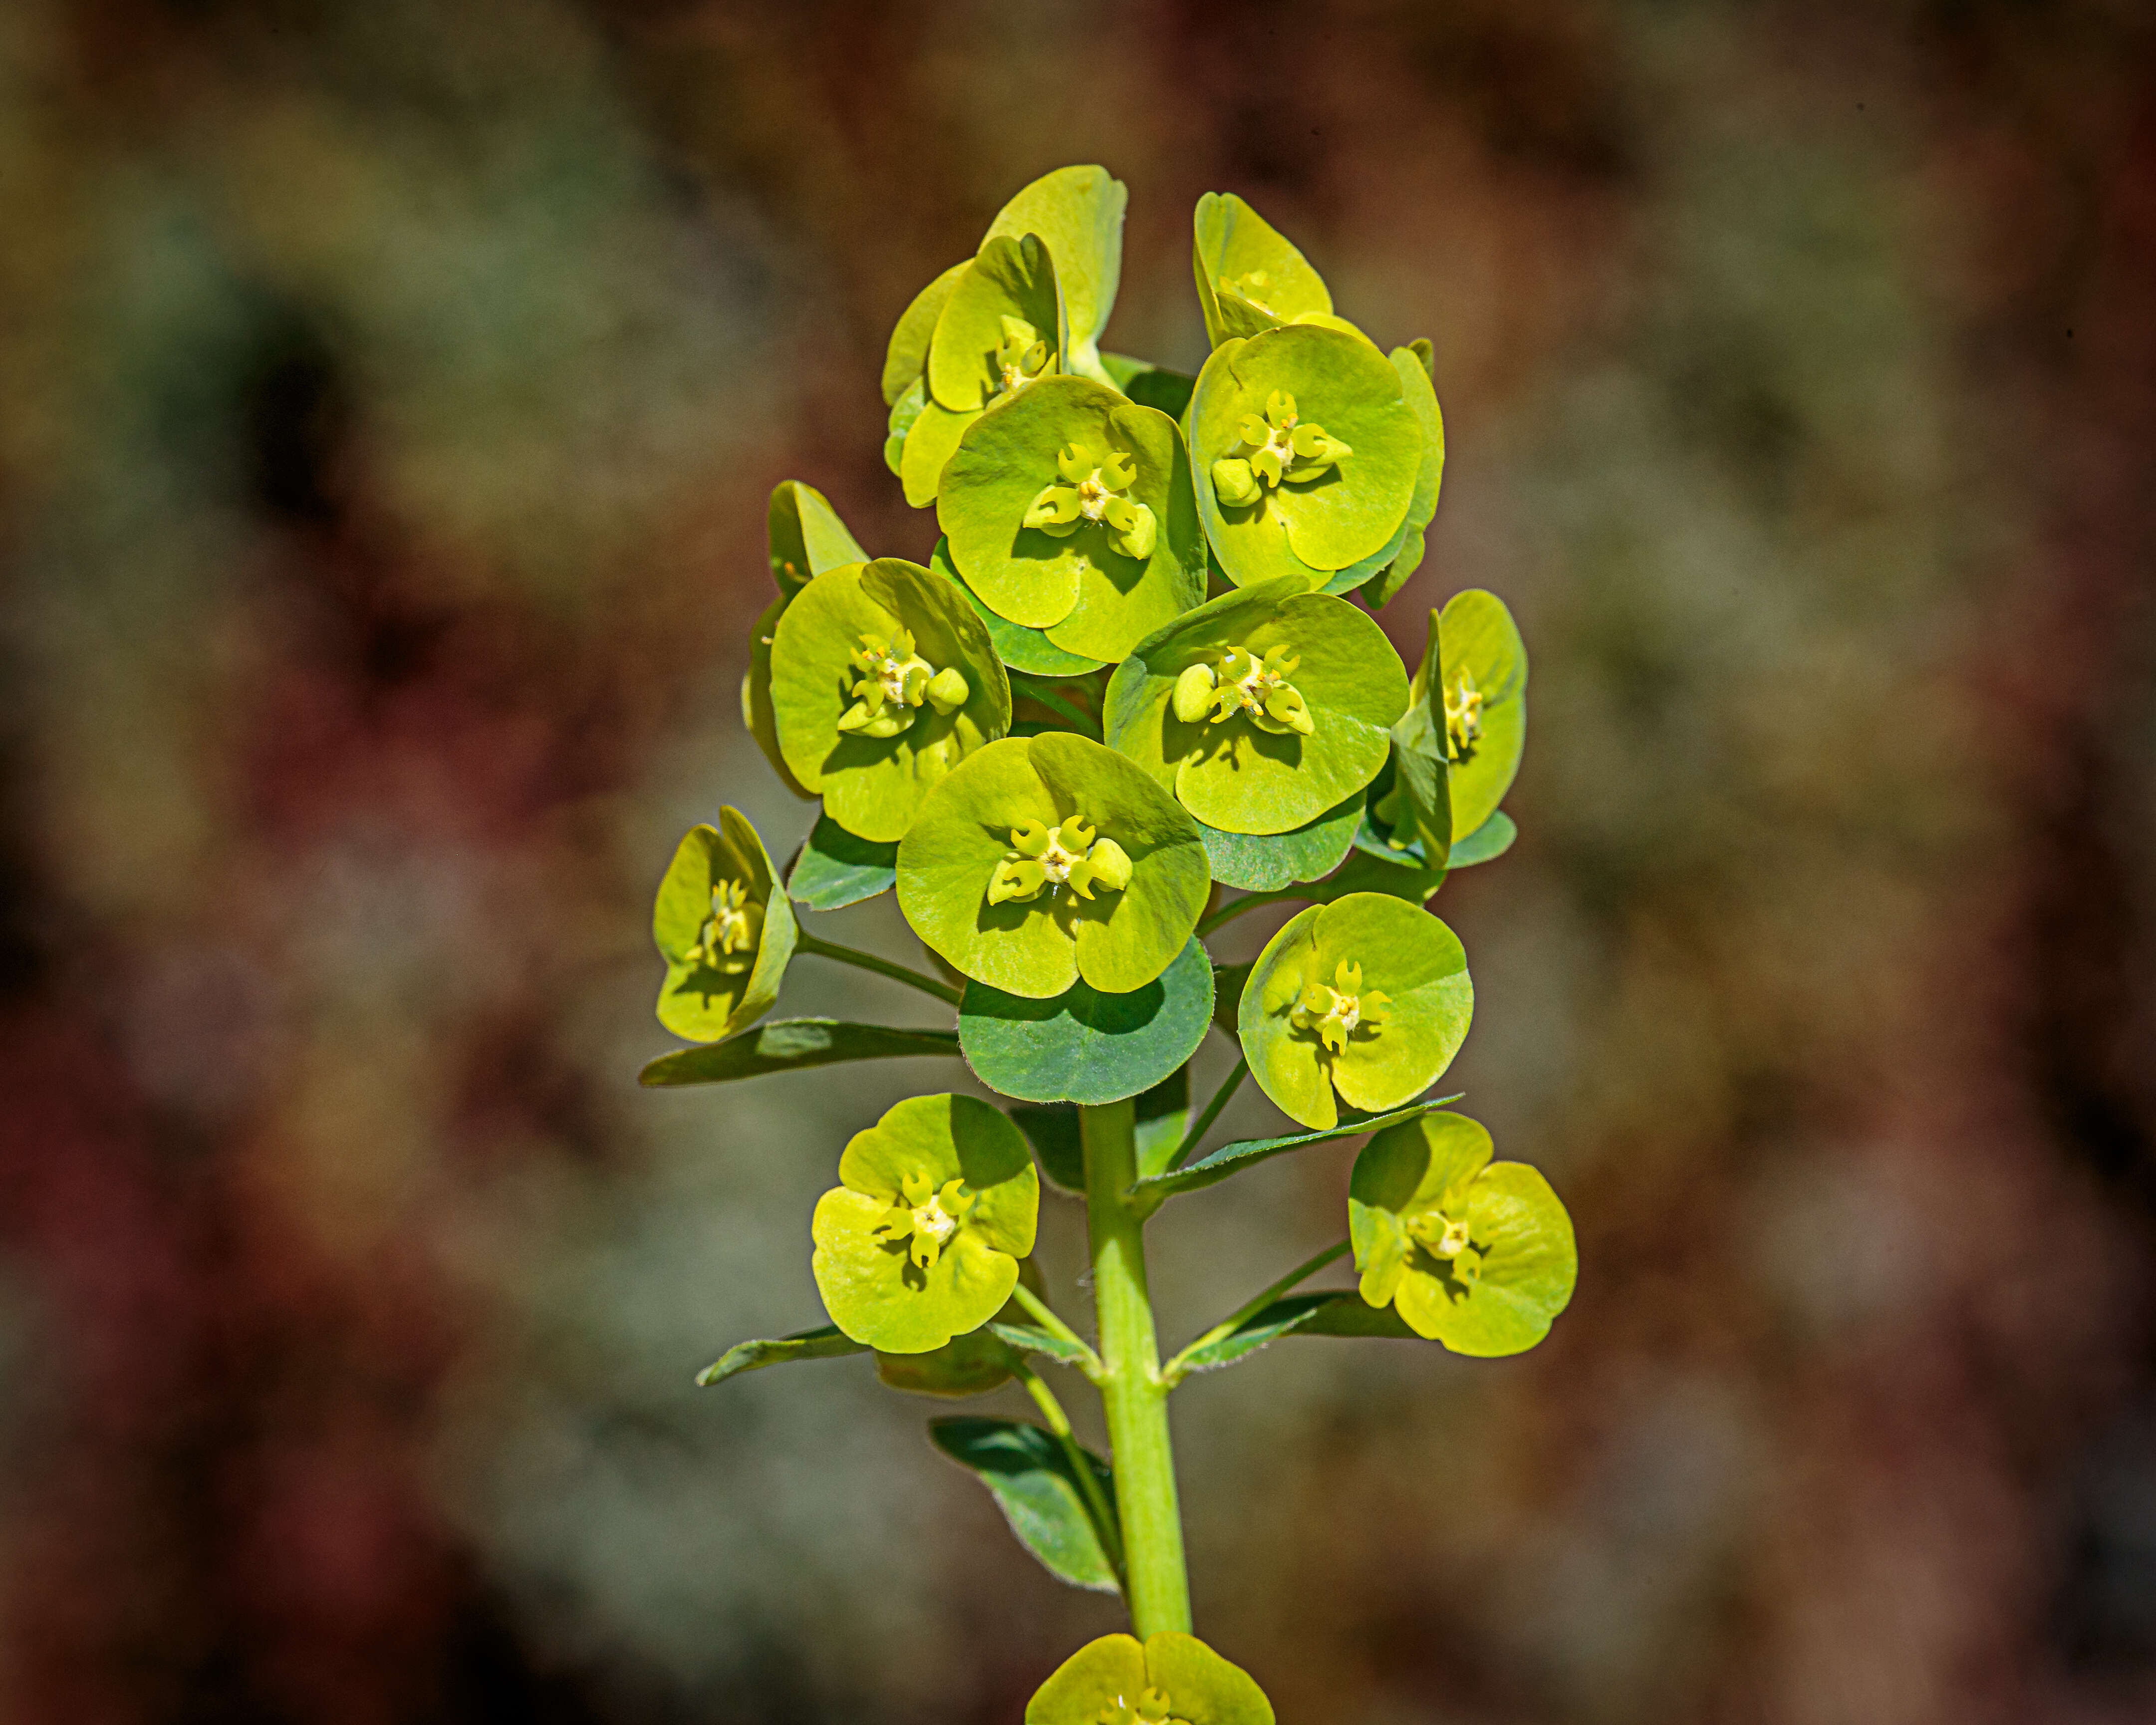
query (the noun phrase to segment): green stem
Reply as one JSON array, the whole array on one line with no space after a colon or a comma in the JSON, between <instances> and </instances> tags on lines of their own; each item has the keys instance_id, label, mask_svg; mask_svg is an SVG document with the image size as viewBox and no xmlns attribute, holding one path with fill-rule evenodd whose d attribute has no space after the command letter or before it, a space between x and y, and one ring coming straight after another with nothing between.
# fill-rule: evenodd
<instances>
[{"instance_id":1,"label":"green stem","mask_svg":"<svg viewBox=\"0 0 2156 1725\"><path fill-rule=\"evenodd\" d=\"M1187 1133L1166 1166L1169 1172L1180 1168L1203 1139L1250 1071L1247 1055L1240 1055L1235 1066Z\"/></svg>"},{"instance_id":2,"label":"green stem","mask_svg":"<svg viewBox=\"0 0 2156 1725\"><path fill-rule=\"evenodd\" d=\"M960 1003L960 990L900 963L854 948L823 941L802 930L797 933L795 952L844 963L877 973L929 994L956 1008Z\"/></svg>"},{"instance_id":3,"label":"green stem","mask_svg":"<svg viewBox=\"0 0 2156 1725\"><path fill-rule=\"evenodd\" d=\"M1118 1581L1124 1580L1125 1561L1115 1516L1104 1494L1091 1460L1077 1442L1070 1421L1058 1399L1030 1367L1020 1362L1014 1369L1016 1374L1045 1418L1050 1430L1064 1450Z\"/></svg>"},{"instance_id":4,"label":"green stem","mask_svg":"<svg viewBox=\"0 0 2156 1725\"><path fill-rule=\"evenodd\" d=\"M1171 1389L1187 1374L1186 1361L1195 1353L1230 1334L1293 1288L1350 1250L1350 1241L1343 1240L1327 1248L1271 1285L1180 1351L1162 1369L1163 1378Z\"/></svg>"},{"instance_id":5,"label":"green stem","mask_svg":"<svg viewBox=\"0 0 2156 1725\"><path fill-rule=\"evenodd\" d=\"M1014 1297L1045 1331L1084 1351L1080 1369L1090 1378L1098 1384L1103 1369L1100 1359L1094 1351L1052 1308L1021 1282L1014 1290Z\"/></svg>"},{"instance_id":6,"label":"green stem","mask_svg":"<svg viewBox=\"0 0 2156 1725\"><path fill-rule=\"evenodd\" d=\"M1132 1101L1127 1101L1081 1109L1092 1270L1105 1376L1102 1394L1111 1448L1116 1497L1127 1563L1127 1596L1134 1630L1142 1638L1163 1631L1189 1632L1192 1620L1171 1440L1143 1251L1142 1213L1123 1196L1137 1178Z\"/></svg>"}]
</instances>

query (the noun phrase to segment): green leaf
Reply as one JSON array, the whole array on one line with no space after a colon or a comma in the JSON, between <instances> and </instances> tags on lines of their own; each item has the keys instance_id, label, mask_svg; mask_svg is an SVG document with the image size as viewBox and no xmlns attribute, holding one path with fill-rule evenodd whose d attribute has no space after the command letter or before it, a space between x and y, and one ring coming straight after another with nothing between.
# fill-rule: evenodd
<instances>
[{"instance_id":1,"label":"green leaf","mask_svg":"<svg viewBox=\"0 0 2156 1725\"><path fill-rule=\"evenodd\" d=\"M1045 1000L1061 995L1080 978L1103 993L1142 989L1167 969L1190 939L1210 888L1203 844L1194 824L1175 801L1122 755L1079 737L1053 732L989 745L968 758L932 793L899 850L897 893L902 912L926 944L966 976L1009 993ZM1111 842L1129 858L1131 875L1121 891L1096 882L1089 901L1066 886L991 904L988 896L1025 823L1051 829L1077 816L1093 824L1094 843Z\"/></svg>"},{"instance_id":2,"label":"green leaf","mask_svg":"<svg viewBox=\"0 0 2156 1725\"><path fill-rule=\"evenodd\" d=\"M798 783L823 795L827 815L864 839L888 843L902 836L924 798L949 771L983 743L1005 733L1011 716L1008 678L975 609L955 583L915 563L882 557L865 564L842 566L814 577L779 617L772 650L772 696L778 743ZM927 704L902 706L906 727L888 738L840 731L840 721L856 703L857 655L872 640L895 644L902 634L912 637L916 655L937 670L956 670L965 681L963 704L947 714Z\"/></svg>"},{"instance_id":3,"label":"green leaf","mask_svg":"<svg viewBox=\"0 0 2156 1725\"><path fill-rule=\"evenodd\" d=\"M1088 375L1098 369L1097 344L1115 304L1120 281L1127 189L1099 166L1075 166L1057 170L1024 187L999 212L988 229L989 239L1040 234L1055 260L1067 316L1070 349L1064 369Z\"/></svg>"},{"instance_id":4,"label":"green leaf","mask_svg":"<svg viewBox=\"0 0 2156 1725\"><path fill-rule=\"evenodd\" d=\"M1333 304L1325 282L1301 253L1237 195L1207 193L1199 198L1194 216L1194 270L1209 341L1215 348L1230 338L1250 336L1308 313L1330 314Z\"/></svg>"},{"instance_id":5,"label":"green leaf","mask_svg":"<svg viewBox=\"0 0 2156 1725\"><path fill-rule=\"evenodd\" d=\"M654 943L668 965L656 1011L665 1027L687 1040L710 1042L731 1035L766 1013L774 1005L797 940L797 924L784 896L775 891L775 872L761 839L747 819L731 807L722 807L719 828L700 824L683 838L656 896L653 927Z\"/></svg>"},{"instance_id":6,"label":"green leaf","mask_svg":"<svg viewBox=\"0 0 2156 1725\"><path fill-rule=\"evenodd\" d=\"M793 865L787 882L789 896L816 911L831 911L870 899L892 887L896 879L896 843L875 843L854 835L825 815L819 816Z\"/></svg>"},{"instance_id":7,"label":"green leaf","mask_svg":"<svg viewBox=\"0 0 2156 1725\"><path fill-rule=\"evenodd\" d=\"M712 1045L680 1050L654 1059L639 1073L639 1083L645 1087L665 1087L728 1081L855 1060L908 1057L959 1057L960 1049L955 1032L898 1029L819 1019L778 1020Z\"/></svg>"},{"instance_id":8,"label":"green leaf","mask_svg":"<svg viewBox=\"0 0 2156 1725\"><path fill-rule=\"evenodd\" d=\"M708 1388L747 1372L797 1361L835 1358L869 1352L865 1345L849 1339L834 1327L828 1325L775 1339L745 1341L731 1348L716 1362L696 1375L696 1384Z\"/></svg>"},{"instance_id":9,"label":"green leaf","mask_svg":"<svg viewBox=\"0 0 2156 1725\"><path fill-rule=\"evenodd\" d=\"M1291 1334L1352 1337L1417 1338L1414 1332L1389 1307L1373 1309L1353 1290L1288 1296L1265 1307L1226 1336L1183 1357L1182 1370L1185 1374L1215 1369L1240 1362L1282 1337Z\"/></svg>"},{"instance_id":10,"label":"green leaf","mask_svg":"<svg viewBox=\"0 0 2156 1725\"><path fill-rule=\"evenodd\" d=\"M1213 879L1223 885L1249 891L1272 891L1297 882L1318 880L1337 866L1346 854L1363 816L1363 793L1358 791L1306 825L1286 833L1261 836L1229 832L1199 824Z\"/></svg>"},{"instance_id":11,"label":"green leaf","mask_svg":"<svg viewBox=\"0 0 2156 1725\"><path fill-rule=\"evenodd\" d=\"M1305 1127L1329 1129L1339 1118L1335 1093L1351 1107L1373 1113L1398 1106L1423 1091L1444 1071L1464 1040L1472 1014L1472 988L1460 942L1444 923L1409 902L1378 892L1358 892L1306 910L1290 920L1260 953L1237 1011L1240 1039L1255 1078L1275 1105ZM1342 1047L1328 1043L1323 1025L1332 1009L1350 999L1359 1002Z\"/></svg>"},{"instance_id":12,"label":"green leaf","mask_svg":"<svg viewBox=\"0 0 2156 1725\"><path fill-rule=\"evenodd\" d=\"M1120 993L1101 993L1081 980L1060 996L1045 1000L1010 994L975 980L968 983L959 1009L961 1048L978 1077L1003 1094L1029 1101L1098 1105L1136 1096L1155 1086L1183 1065L1205 1034L1214 1005L1212 967L1204 945L1194 938L1158 978L1139 988Z\"/></svg>"},{"instance_id":13,"label":"green leaf","mask_svg":"<svg viewBox=\"0 0 2156 1725\"><path fill-rule=\"evenodd\" d=\"M1273 1137L1239 1141L1224 1145L1179 1169L1140 1178L1131 1189L1165 1198L1204 1189L1280 1154L1377 1131L1416 1118L1459 1099L1455 1096L1422 1101L1378 1115L1351 1115L1331 1127Z\"/></svg>"},{"instance_id":14,"label":"green leaf","mask_svg":"<svg viewBox=\"0 0 2156 1725\"><path fill-rule=\"evenodd\" d=\"M1488 1358L1517 1353L1538 1343L1571 1298L1578 1276L1576 1245L1570 1218L1540 1172L1523 1163L1493 1161L1491 1136L1479 1122L1455 1113L1435 1113L1374 1136L1358 1157L1350 1183L1350 1230L1362 1282L1360 1298L1375 1308L1390 1303L1413 1331L1463 1354Z\"/></svg>"},{"instance_id":15,"label":"green leaf","mask_svg":"<svg viewBox=\"0 0 2156 1725\"><path fill-rule=\"evenodd\" d=\"M957 585L974 607L987 628L998 655L1010 670L1029 675L1052 677L1081 675L1101 669L1104 662L1066 651L1053 644L1043 631L1012 622L995 613L965 581L962 572L949 559L947 540L939 537L927 566Z\"/></svg>"},{"instance_id":16,"label":"green leaf","mask_svg":"<svg viewBox=\"0 0 2156 1725\"><path fill-rule=\"evenodd\" d=\"M1360 567L1369 575L1396 553L1422 465L1423 430L1397 370L1365 337L1329 327L1296 323L1217 347L1202 371L1189 408L1189 451L1206 536L1229 578L1240 587L1291 578L1306 590L1323 588L1338 572ZM1293 402L1297 424L1318 426L1353 451L1316 480L1266 485L1246 504L1223 499L1215 464L1250 456L1241 431L1253 419L1260 422L1276 393Z\"/></svg>"},{"instance_id":17,"label":"green leaf","mask_svg":"<svg viewBox=\"0 0 2156 1725\"><path fill-rule=\"evenodd\" d=\"M1101 357L1102 366L1113 384L1137 403L1156 409L1180 422L1194 387L1195 377L1126 356L1103 352Z\"/></svg>"},{"instance_id":18,"label":"green leaf","mask_svg":"<svg viewBox=\"0 0 2156 1725\"><path fill-rule=\"evenodd\" d=\"M784 481L773 490L767 509L767 538L771 572L783 597L791 598L814 576L835 567L865 562L868 557L821 492L798 481Z\"/></svg>"},{"instance_id":19,"label":"green leaf","mask_svg":"<svg viewBox=\"0 0 2156 1725\"><path fill-rule=\"evenodd\" d=\"M906 1098L849 1142L839 1162L840 1185L823 1194L812 1216L812 1272L832 1320L848 1335L886 1353L923 1354L978 1328L998 1315L1019 1281L1019 1260L1032 1251L1036 1230L1040 1183L1024 1138L1003 1113L976 1098L947 1094Z\"/></svg>"},{"instance_id":20,"label":"green leaf","mask_svg":"<svg viewBox=\"0 0 2156 1725\"><path fill-rule=\"evenodd\" d=\"M1041 1171L1059 1188L1083 1195L1085 1183L1079 1111L1075 1104L1065 1102L1045 1105L1020 1105L1009 1111L1033 1144ZM1186 1065L1137 1096L1134 1110L1137 1163L1142 1173L1156 1171L1179 1145L1188 1119L1188 1072ZM1224 1029L1233 1037L1232 1016Z\"/></svg>"},{"instance_id":21,"label":"green leaf","mask_svg":"<svg viewBox=\"0 0 2156 1725\"><path fill-rule=\"evenodd\" d=\"M1148 1720L1168 1719L1191 1725L1275 1725L1275 1714L1266 1697L1250 1676L1191 1635L1164 1630L1148 1636L1142 1645L1127 1634L1103 1636L1074 1653L1038 1690L1026 1708L1024 1725L1098 1725L1104 1720L1136 1725L1146 1690L1156 1692L1156 1705L1143 1716Z\"/></svg>"},{"instance_id":22,"label":"green leaf","mask_svg":"<svg viewBox=\"0 0 2156 1725\"><path fill-rule=\"evenodd\" d=\"M1090 1349L1034 1326L993 1322L987 1327L1009 1347L1024 1352L1039 1353L1058 1363L1081 1368L1090 1363L1093 1357Z\"/></svg>"},{"instance_id":23,"label":"green leaf","mask_svg":"<svg viewBox=\"0 0 2156 1725\"><path fill-rule=\"evenodd\" d=\"M1188 462L1174 420L1155 410L1134 404L1106 385L1080 377L1046 377L968 427L942 475L936 506L950 556L970 588L988 607L1012 621L1043 630L1055 644L1103 662L1121 659L1141 639L1204 598L1205 556ZM1116 495L1152 514L1152 544L1133 557L1111 521L1081 518L1062 536L1024 523L1044 490L1065 484L1059 458L1071 450L1084 451L1096 472L1119 457L1135 475Z\"/></svg>"},{"instance_id":24,"label":"green leaf","mask_svg":"<svg viewBox=\"0 0 2156 1725\"><path fill-rule=\"evenodd\" d=\"M1374 620L1348 601L1304 591L1291 581L1282 581L1231 592L1197 608L1140 643L1110 679L1103 708L1105 739L1175 796L1196 819L1224 831L1264 834L1293 831L1328 814L1371 783L1389 757L1392 727L1407 708L1409 680L1398 655ZM1232 675L1231 652L1260 660L1282 655L1281 674L1301 698L1312 727L1307 735L1263 729L1246 710L1221 718L1219 705L1188 722L1176 715L1175 691L1186 673L1219 683Z\"/></svg>"},{"instance_id":25,"label":"green leaf","mask_svg":"<svg viewBox=\"0 0 2156 1725\"><path fill-rule=\"evenodd\" d=\"M1012 1420L963 1416L932 1420L928 1426L932 1440L946 1455L978 1477L988 1490L1020 1543L1058 1579L1076 1587L1103 1592L1119 1592L1120 1529L1097 1524L1065 1448L1048 1432L1037 1425ZM1100 1485L1102 1500L1113 1504L1113 1476L1107 1463L1082 1450Z\"/></svg>"}]
</instances>

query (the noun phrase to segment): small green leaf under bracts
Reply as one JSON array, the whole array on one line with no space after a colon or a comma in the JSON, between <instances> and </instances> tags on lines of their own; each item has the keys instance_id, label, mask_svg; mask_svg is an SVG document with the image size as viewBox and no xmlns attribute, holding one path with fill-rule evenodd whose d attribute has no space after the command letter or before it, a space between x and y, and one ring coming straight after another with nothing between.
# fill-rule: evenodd
<instances>
[{"instance_id":1,"label":"small green leaf under bracts","mask_svg":"<svg viewBox=\"0 0 2156 1725\"><path fill-rule=\"evenodd\" d=\"M1448 861L1448 868L1457 869L1492 860L1508 851L1517 837L1517 827L1511 817L1501 810L1491 814L1475 833L1453 845Z\"/></svg>"},{"instance_id":2,"label":"small green leaf under bracts","mask_svg":"<svg viewBox=\"0 0 2156 1725\"><path fill-rule=\"evenodd\" d=\"M1211 1370L1240 1362L1279 1338L1290 1335L1421 1339L1391 1308L1373 1309L1353 1289L1286 1296L1265 1307L1226 1336L1181 1357L1180 1372L1185 1374Z\"/></svg>"},{"instance_id":3,"label":"small green leaf under bracts","mask_svg":"<svg viewBox=\"0 0 2156 1725\"><path fill-rule=\"evenodd\" d=\"M779 1338L745 1341L728 1349L717 1361L697 1374L696 1384L707 1388L742 1373L778 1364L845 1357L869 1351L865 1345L849 1339L834 1326L827 1325Z\"/></svg>"},{"instance_id":4,"label":"small green leaf under bracts","mask_svg":"<svg viewBox=\"0 0 2156 1725\"><path fill-rule=\"evenodd\" d=\"M1301 827L1278 834L1256 835L1229 832L1199 823L1211 873L1216 883L1248 891L1272 891L1297 882L1317 880L1329 873L1342 860L1364 816L1364 794L1358 789L1339 804Z\"/></svg>"},{"instance_id":5,"label":"small green leaf under bracts","mask_svg":"<svg viewBox=\"0 0 2156 1725\"><path fill-rule=\"evenodd\" d=\"M958 1057L960 1050L956 1033L901 1029L820 1019L778 1020L715 1045L680 1050L653 1060L639 1073L639 1083L645 1087L665 1087L728 1081L855 1060L908 1057Z\"/></svg>"},{"instance_id":6,"label":"small green leaf under bracts","mask_svg":"<svg viewBox=\"0 0 2156 1725\"><path fill-rule=\"evenodd\" d=\"M1154 1194L1164 1198L1203 1189L1279 1154L1380 1130L1412 1120L1459 1099L1457 1096L1428 1100L1378 1115L1342 1117L1336 1127L1279 1137L1235 1142L1221 1147L1182 1168L1140 1178L1132 1189L1133 1192Z\"/></svg>"},{"instance_id":7,"label":"small green leaf under bracts","mask_svg":"<svg viewBox=\"0 0 2156 1725\"><path fill-rule=\"evenodd\" d=\"M960 1009L959 1034L963 1052L978 1077L1004 1095L1036 1102L1106 1103L1147 1091L1183 1065L1204 1035L1214 1007L1212 967L1203 945L1194 938L1158 978L1139 988L1119 994L1096 991L1081 980L1053 999L1036 999L1008 993L977 981L969 983Z\"/></svg>"},{"instance_id":8,"label":"small green leaf under bracts","mask_svg":"<svg viewBox=\"0 0 2156 1725\"><path fill-rule=\"evenodd\" d=\"M932 1420L930 1439L946 1455L978 1476L991 1493L1018 1539L1053 1575L1073 1586L1103 1592L1120 1591L1112 1552L1120 1547L1120 1530L1097 1527L1064 1447L1043 1428L1018 1421L964 1416ZM1082 1452L1095 1471L1103 1500L1113 1503L1113 1482L1110 1466L1088 1452Z\"/></svg>"},{"instance_id":9,"label":"small green leaf under bracts","mask_svg":"<svg viewBox=\"0 0 2156 1725\"><path fill-rule=\"evenodd\" d=\"M986 1327L1000 1341L1014 1349L1038 1353L1058 1363L1084 1369L1096 1363L1096 1357L1091 1349L1035 1326L992 1322Z\"/></svg>"},{"instance_id":10,"label":"small green leaf under bracts","mask_svg":"<svg viewBox=\"0 0 2156 1725\"><path fill-rule=\"evenodd\" d=\"M891 888L896 880L896 842L880 843L860 838L821 814L789 870L786 886L789 897L816 911L832 911L870 899Z\"/></svg>"},{"instance_id":11,"label":"small green leaf under bracts","mask_svg":"<svg viewBox=\"0 0 2156 1725\"><path fill-rule=\"evenodd\" d=\"M1180 421L1196 383L1195 377L1127 356L1104 352L1101 357L1103 368L1116 388L1139 405L1151 407Z\"/></svg>"}]
</instances>

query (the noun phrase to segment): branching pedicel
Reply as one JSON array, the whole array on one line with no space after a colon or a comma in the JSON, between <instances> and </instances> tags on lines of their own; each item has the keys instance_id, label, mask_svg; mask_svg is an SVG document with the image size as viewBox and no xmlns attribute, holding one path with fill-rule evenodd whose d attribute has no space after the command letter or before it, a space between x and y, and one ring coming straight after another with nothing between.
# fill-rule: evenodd
<instances>
[{"instance_id":1,"label":"branching pedicel","mask_svg":"<svg viewBox=\"0 0 2156 1725\"><path fill-rule=\"evenodd\" d=\"M1523 748L1526 652L1502 603L1471 589L1435 613L1412 676L1372 618L1420 563L1445 454L1426 341L1383 352L1342 317L1302 255L1237 198L1208 194L1196 210L1194 270L1213 352L1195 379L1099 348L1119 280L1125 187L1091 166L1060 170L1023 190L996 219L977 255L939 275L905 311L886 357L887 463L943 531L928 565L866 555L819 492L791 481L774 493L768 520L777 598L757 622L743 715L776 772L822 814L782 883L759 837L734 809L685 837L660 890L653 927L668 968L658 1016L695 1046L652 1061L646 1085L690 1085L891 1055L960 1056L1012 1109L952 1094L906 1100L848 1142L813 1219L814 1272L832 1324L731 1349L700 1382L783 1362L874 1352L886 1384L942 1397L1022 1384L1045 1424L961 1417L930 1423L937 1446L980 1477L1034 1556L1064 1581L1123 1594L1137 1634L1095 1640L1047 1678L1025 1712L1029 1725L1255 1725L1274 1717L1255 1682L1193 1635L1166 1398L1190 1373L1235 1363L1283 1336L1420 1337L1478 1357L1533 1347L1570 1298L1577 1266L1570 1219L1538 1172L1493 1158L1486 1130L1427 1096L1466 1035L1473 995L1461 943L1424 906L1450 870L1500 855L1515 831L1500 809ZM1163 1363L1145 1274L1143 1225L1160 1204L1281 1153L1360 1134L1344 1241L1290 1272ZM764 1022L797 953L875 969L955 1008L956 1033L804 1019ZM1097 1343L1058 1313L1031 1261L1042 1177L1087 1204ZM793 909L834 910L893 890L906 922L960 985L807 934ZM1245 1076L1304 1131L1201 1150L1212 1123ZM1113 1464L1082 1450L1034 1358L1077 1371L1102 1397ZM1305 903L1250 965L1216 965L1201 941L1236 916L1276 901ZM1189 1122L1188 1060L1212 1026L1240 1044L1229 1080ZM1293 1291L1352 1250L1357 1289Z\"/></svg>"}]
</instances>

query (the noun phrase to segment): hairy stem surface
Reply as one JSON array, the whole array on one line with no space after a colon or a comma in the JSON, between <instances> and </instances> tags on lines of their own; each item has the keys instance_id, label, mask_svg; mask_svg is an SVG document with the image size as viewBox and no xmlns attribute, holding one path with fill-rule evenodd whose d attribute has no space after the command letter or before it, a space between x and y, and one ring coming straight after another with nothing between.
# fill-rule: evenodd
<instances>
[{"instance_id":1,"label":"hairy stem surface","mask_svg":"<svg viewBox=\"0 0 2156 1725\"><path fill-rule=\"evenodd\" d=\"M1105 1380L1101 1389L1110 1439L1127 1572L1127 1595L1134 1629L1140 1638L1163 1631L1190 1631L1191 1611L1173 1454L1142 1245L1142 1216L1124 1196L1137 1176L1133 1102L1128 1100L1081 1110L1091 1250Z\"/></svg>"}]
</instances>

